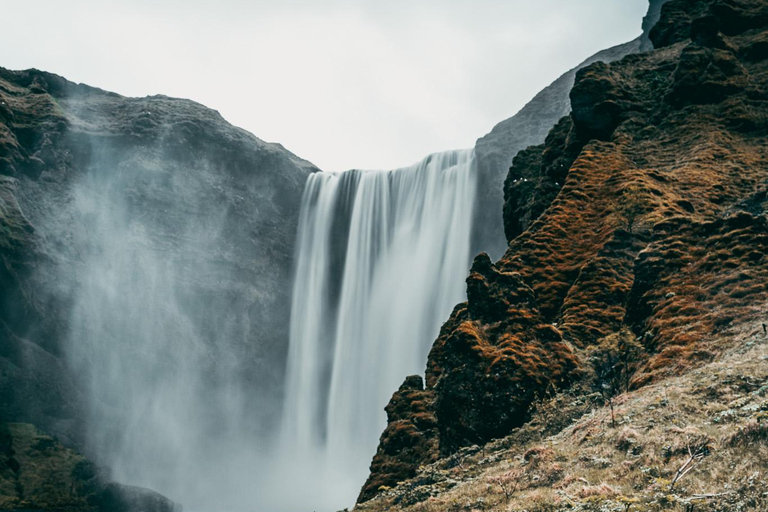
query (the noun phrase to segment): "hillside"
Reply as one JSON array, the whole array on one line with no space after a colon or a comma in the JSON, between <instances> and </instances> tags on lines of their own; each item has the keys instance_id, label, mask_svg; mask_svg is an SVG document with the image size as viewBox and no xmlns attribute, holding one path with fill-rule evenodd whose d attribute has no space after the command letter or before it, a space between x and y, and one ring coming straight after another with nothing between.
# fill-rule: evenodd
<instances>
[{"instance_id":1,"label":"hillside","mask_svg":"<svg viewBox=\"0 0 768 512\"><path fill-rule=\"evenodd\" d=\"M655 49L608 64L599 62L578 71L570 97L573 112L559 121L544 143L518 153L505 182L504 224L510 247L497 263L480 253L467 280L468 301L456 307L430 352L425 381L410 376L388 405L389 423L372 464L372 475L362 492L360 510L471 510L561 510L571 502L587 510L621 510L635 502L653 511L702 493L718 495L695 506L721 511L743 499L741 510L764 510L760 472L765 471L762 387L765 383L762 338L768 298L768 223L764 212L768 182L768 3L730 0L670 0L649 36ZM676 470L693 454L697 468L678 486L671 485ZM543 451L542 460L561 469L540 475L523 466L538 460L532 449ZM450 467L450 477L438 486L430 475ZM730 374L735 378L715 386L707 377ZM605 458L604 467L590 469L589 457ZM468 454L483 461L482 467L463 461ZM608 420L612 407L618 416L614 425ZM508 473L500 486L492 479ZM733 384L741 377L751 385Z\"/></svg>"}]
</instances>

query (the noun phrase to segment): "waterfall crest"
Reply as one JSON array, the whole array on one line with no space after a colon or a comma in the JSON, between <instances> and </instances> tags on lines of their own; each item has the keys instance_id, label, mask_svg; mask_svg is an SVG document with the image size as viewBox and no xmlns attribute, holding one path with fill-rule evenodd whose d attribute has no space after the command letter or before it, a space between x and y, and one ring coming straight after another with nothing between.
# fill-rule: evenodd
<instances>
[{"instance_id":1,"label":"waterfall crest","mask_svg":"<svg viewBox=\"0 0 768 512\"><path fill-rule=\"evenodd\" d=\"M434 154L412 166L392 171L350 171L340 174L316 173L310 177L305 189L298 235L282 438L284 449L306 459L310 454L334 473L332 487L345 485L341 480L348 479L348 489L328 489L339 499L354 499L364 479L379 436L386 425L384 407L405 376L423 372L430 347L455 304L465 299L464 277L470 264L470 234L475 192L474 150L463 150Z\"/></svg>"}]
</instances>

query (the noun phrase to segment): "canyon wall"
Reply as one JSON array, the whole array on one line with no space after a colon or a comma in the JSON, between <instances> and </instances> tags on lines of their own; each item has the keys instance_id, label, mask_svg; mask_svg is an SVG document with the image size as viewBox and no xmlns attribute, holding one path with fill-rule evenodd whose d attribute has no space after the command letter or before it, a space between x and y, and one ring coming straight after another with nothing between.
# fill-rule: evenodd
<instances>
[{"instance_id":1,"label":"canyon wall","mask_svg":"<svg viewBox=\"0 0 768 512\"><path fill-rule=\"evenodd\" d=\"M515 115L497 124L489 133L478 140L475 147L478 173L478 198L474 216L473 253L485 251L495 259L503 254L507 246L502 220L498 213L504 206L504 181L508 170L518 152L530 146L542 144L553 125L563 117L568 115L571 109L569 96L577 71L598 61L611 62L630 54L652 49L649 35L651 28L659 18L661 7L667 0L650 0L648 12L642 23L642 33L634 40L599 52L565 73L551 84L540 92Z\"/></svg>"},{"instance_id":2,"label":"canyon wall","mask_svg":"<svg viewBox=\"0 0 768 512\"><path fill-rule=\"evenodd\" d=\"M307 177L318 169L276 144L267 143L229 124L216 112L191 101L165 97L127 98L34 70L17 72L0 69L0 368L0 422L28 422L111 467L118 481L165 482L164 489L173 489L182 471L196 471L237 449L229 445L212 446L220 438L250 446L273 430L280 408L288 335L293 250L302 191Z\"/></svg>"},{"instance_id":3,"label":"canyon wall","mask_svg":"<svg viewBox=\"0 0 768 512\"><path fill-rule=\"evenodd\" d=\"M504 224L510 246L495 264L486 254L477 255L467 282L468 301L457 306L432 348L424 382L410 377L387 406L390 420L372 464L372 473L359 498L364 502L382 489L417 474L418 467L452 455L465 446L481 445L510 434L528 421L533 403L575 385L602 393L616 368L624 368L622 389L634 389L676 376L714 360L734 342L722 333L756 322L765 314L768 228L764 209L768 180L766 35L768 12L764 3L721 0L673 0L662 7L660 20L648 34L656 50L631 55L612 63L596 62L578 71L570 95L572 113L557 123L543 143L518 152L504 184ZM614 363L605 363L608 353L620 354Z\"/></svg>"}]
</instances>

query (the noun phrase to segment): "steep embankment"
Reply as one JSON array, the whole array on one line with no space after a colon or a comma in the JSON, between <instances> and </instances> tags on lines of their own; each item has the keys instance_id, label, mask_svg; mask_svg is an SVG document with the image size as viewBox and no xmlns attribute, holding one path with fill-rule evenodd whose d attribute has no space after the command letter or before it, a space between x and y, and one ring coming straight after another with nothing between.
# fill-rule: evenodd
<instances>
[{"instance_id":1,"label":"steep embankment","mask_svg":"<svg viewBox=\"0 0 768 512\"><path fill-rule=\"evenodd\" d=\"M768 4L725 0L671 0L650 35L656 49L609 64L596 63L578 72L571 94L572 113L557 124L543 144L519 152L505 182L504 224L511 243L505 255L494 265L484 253L477 257L467 282L468 302L457 306L431 351L424 384L410 377L389 405L390 422L372 464L372 476L360 496L363 500L413 474L418 478L360 507L370 511L412 506L429 511L443 506L505 509L513 502L527 510L555 510L572 503L590 509L638 501L648 507L665 508L665 500L690 499L693 493L727 493L711 502L714 510L729 510L728 500L759 495L766 490L730 492L756 483L746 468L765 471L764 430L760 423L765 380L762 347L752 360L734 346L759 343L768 302L768 222L764 211L768 179ZM508 457L522 455L529 439L553 434L595 406L594 390L601 402L619 394L617 428L630 429L623 439L606 421L607 409L586 417L548 442L565 446L547 449L545 458L560 469L541 475L528 465L540 457L528 452L520 463ZM683 489L669 482L688 457L686 441L698 461L715 453L709 471ZM462 493L454 490L447 501L429 502L457 480L472 481L473 497L484 496L484 505L453 500ZM571 390L557 397L559 412L539 413L533 426L529 423L536 403L562 389ZM456 453L477 453L505 478L496 486L496 473L468 467ZM703 384L710 371L742 376L749 386L729 382ZM585 458L603 449L606 455L602 473L590 470ZM661 404L652 402L665 386L673 386L680 392ZM660 453L656 443L674 438L679 446ZM515 432L497 453L501 445L473 448ZM705 393L716 399L711 409L692 398ZM456 464L449 479L429 475ZM726 421L715 417L729 407L737 409ZM758 442L746 461L743 446ZM741 503L750 510L763 510L758 502ZM442 458L438 465L416 469ZM586 452L578 455L574 442Z\"/></svg>"}]
</instances>

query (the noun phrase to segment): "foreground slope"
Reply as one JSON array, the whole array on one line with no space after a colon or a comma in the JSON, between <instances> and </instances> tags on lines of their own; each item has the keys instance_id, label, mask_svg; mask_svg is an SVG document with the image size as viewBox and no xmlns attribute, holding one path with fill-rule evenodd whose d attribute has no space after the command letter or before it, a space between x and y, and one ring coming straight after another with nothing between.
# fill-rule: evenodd
<instances>
[{"instance_id":1,"label":"foreground slope","mask_svg":"<svg viewBox=\"0 0 768 512\"><path fill-rule=\"evenodd\" d=\"M600 394L577 389L537 403L529 422L514 433L484 446L465 447L451 456L421 468L417 477L392 488L383 488L377 498L357 506L356 510L401 510L429 512L484 510L503 511L642 511L685 510L729 512L766 510L768 487L764 478L768 456L768 341L759 324L729 331L725 336L738 346L721 353L718 360L685 374L622 395L614 400L615 423ZM691 470L679 476L690 465Z\"/></svg>"},{"instance_id":2,"label":"foreground slope","mask_svg":"<svg viewBox=\"0 0 768 512\"><path fill-rule=\"evenodd\" d=\"M439 460L457 460L455 454L526 429L535 405L560 390L569 389L574 401L585 405L592 391L600 393L599 403L617 396L617 403L627 403L629 389L640 403L651 400L654 387L677 378L684 396L696 395L698 383L686 372L708 365L723 369L740 363L734 347L742 343L755 343L768 307L768 225L765 208L768 179L768 6L763 2L712 0L673 0L662 8L660 20L650 34L656 50L629 56L613 64L596 63L578 72L571 94L572 114L558 122L543 144L519 152L505 182L504 224L510 241L506 254L495 264L483 253L477 257L467 282L468 302L457 306L430 353L425 382L410 377L388 406L390 419L361 496L363 502L410 475L420 475L401 489L414 489L430 479L421 467ZM660 467L633 466L631 452L622 476L637 470L638 480L613 481L621 490L579 492L652 501L656 479L673 479L670 468L683 463L686 450L671 451ZM756 415L735 416L732 431L712 433L706 455L717 449L739 450L740 442L724 439L740 427L756 433L743 439L764 442ZM371 511L404 504L397 489L360 507ZM703 409L693 408L680 422L692 421L693 431L706 431L716 418L696 416ZM575 465L567 497L571 500L579 484L601 485ZM540 437L564 426L573 418L567 411L540 426ZM736 484L714 471L701 486L723 491ZM428 483L411 505L428 509L427 497L442 491ZM749 399L762 382L756 369L755 388L739 388L725 400ZM484 482L494 507L505 508L491 482ZM550 489L568 474L567 468L547 484L532 485ZM617 425L640 430L637 420L618 420ZM750 462L763 472L759 446ZM563 501L549 500L538 509L565 506ZM532 501L517 505L530 511L539 505ZM685 397L673 403L674 408L686 408ZM603 424L605 436L613 437L614 429ZM484 507L463 503L455 510ZM726 388L711 391L723 395L733 392ZM764 366L763 358L744 362Z\"/></svg>"}]
</instances>

